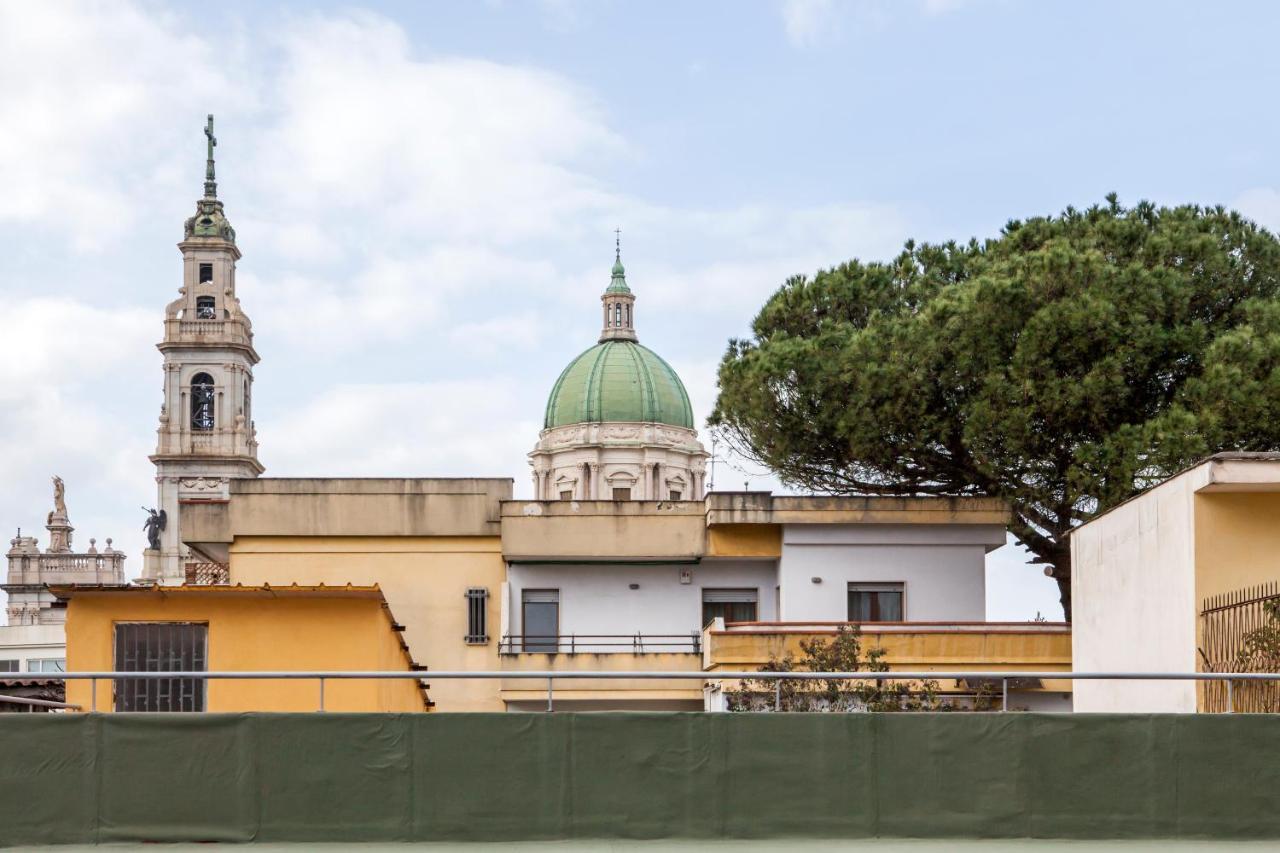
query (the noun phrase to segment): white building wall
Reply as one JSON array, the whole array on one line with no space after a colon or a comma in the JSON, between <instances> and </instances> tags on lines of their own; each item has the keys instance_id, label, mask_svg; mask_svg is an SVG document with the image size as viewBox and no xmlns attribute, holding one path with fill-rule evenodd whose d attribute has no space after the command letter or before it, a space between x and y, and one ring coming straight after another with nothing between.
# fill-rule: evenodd
<instances>
[{"instance_id":1,"label":"white building wall","mask_svg":"<svg viewBox=\"0 0 1280 853\"><path fill-rule=\"evenodd\" d=\"M1005 529L997 525L914 525L868 524L860 525L785 525L780 570L782 621L843 621L847 619L849 582L904 582L904 621L983 621L985 617L985 553L1005 542Z\"/></svg>"},{"instance_id":2,"label":"white building wall","mask_svg":"<svg viewBox=\"0 0 1280 853\"><path fill-rule=\"evenodd\" d=\"M55 659L66 660L65 624L35 624L33 625L8 625L0 626L0 660L7 661L15 660L19 662L17 668L19 673L0 672L0 678L11 678L31 671L30 660Z\"/></svg>"},{"instance_id":3,"label":"white building wall","mask_svg":"<svg viewBox=\"0 0 1280 853\"><path fill-rule=\"evenodd\" d=\"M1169 480L1076 530L1072 535L1073 668L1077 671L1189 672L1196 671L1194 572L1194 493L1209 482L1210 466L1204 465ZM1193 682L1123 681L1076 681L1074 692L1074 710L1098 712L1195 712L1196 690Z\"/></svg>"},{"instance_id":4,"label":"white building wall","mask_svg":"<svg viewBox=\"0 0 1280 853\"><path fill-rule=\"evenodd\" d=\"M758 620L776 620L777 569L773 561L713 560L694 565L663 564L659 565L601 564L581 565L535 565L514 563L509 566L504 622L512 635L522 634L521 592L526 589L559 589L560 635L676 634L693 636L701 633L702 588L755 588L758 594ZM691 583L680 583L681 569L691 572ZM606 652L611 649L579 644L578 649ZM691 646L664 649L668 651L693 651ZM617 647L612 651L631 652L631 647ZM665 651L656 647L646 651Z\"/></svg>"}]
</instances>

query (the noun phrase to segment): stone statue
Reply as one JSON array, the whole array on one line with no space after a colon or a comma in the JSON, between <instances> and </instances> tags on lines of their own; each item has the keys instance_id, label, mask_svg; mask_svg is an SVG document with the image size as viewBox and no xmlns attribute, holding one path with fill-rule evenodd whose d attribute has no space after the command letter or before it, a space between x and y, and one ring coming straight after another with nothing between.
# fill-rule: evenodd
<instances>
[{"instance_id":1,"label":"stone statue","mask_svg":"<svg viewBox=\"0 0 1280 853\"><path fill-rule=\"evenodd\" d=\"M65 518L67 515L67 508L65 502L65 488L63 480L58 476L52 477L54 490L55 515Z\"/></svg>"},{"instance_id":2,"label":"stone statue","mask_svg":"<svg viewBox=\"0 0 1280 853\"><path fill-rule=\"evenodd\" d=\"M161 549L160 533L165 530L167 522L167 513L162 509L158 511L155 509L142 508L149 514L143 526L148 538L148 549L157 550Z\"/></svg>"}]
</instances>

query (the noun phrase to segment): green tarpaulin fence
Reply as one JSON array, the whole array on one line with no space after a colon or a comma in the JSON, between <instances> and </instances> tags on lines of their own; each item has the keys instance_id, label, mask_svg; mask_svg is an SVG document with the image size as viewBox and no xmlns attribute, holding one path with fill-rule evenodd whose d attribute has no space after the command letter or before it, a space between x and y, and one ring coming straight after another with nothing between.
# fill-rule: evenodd
<instances>
[{"instance_id":1,"label":"green tarpaulin fence","mask_svg":"<svg viewBox=\"0 0 1280 853\"><path fill-rule=\"evenodd\" d=\"M1280 717L1259 715L817 714L313 714L0 714L0 843L214 840L357 841L595 838L828 837L1171 837L1280 838Z\"/></svg>"}]
</instances>

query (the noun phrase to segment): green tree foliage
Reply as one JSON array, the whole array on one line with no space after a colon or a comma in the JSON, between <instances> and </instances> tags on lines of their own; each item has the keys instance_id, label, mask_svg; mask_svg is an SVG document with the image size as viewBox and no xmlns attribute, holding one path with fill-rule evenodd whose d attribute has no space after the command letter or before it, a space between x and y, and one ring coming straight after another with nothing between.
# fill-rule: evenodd
<instances>
[{"instance_id":1,"label":"green tree foliage","mask_svg":"<svg viewBox=\"0 0 1280 853\"><path fill-rule=\"evenodd\" d=\"M768 300L754 321L752 339L732 341L719 369L719 397L710 421L738 451L772 469L788 484L826 493L889 495L997 495L1012 502L1014 533L1058 582L1065 615L1070 619L1070 529L1207 454L1220 451L1260 451L1280 448L1280 244L1272 233L1223 208L1120 206L1112 195L1104 206L1011 223L987 243L910 244L888 264L851 261L812 277L794 276Z\"/></svg>"}]
</instances>

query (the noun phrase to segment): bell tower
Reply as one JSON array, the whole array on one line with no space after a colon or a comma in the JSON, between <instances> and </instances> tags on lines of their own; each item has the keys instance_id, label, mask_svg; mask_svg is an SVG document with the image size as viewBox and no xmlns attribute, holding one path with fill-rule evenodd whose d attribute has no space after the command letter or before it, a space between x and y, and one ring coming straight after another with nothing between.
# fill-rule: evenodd
<instances>
[{"instance_id":1,"label":"bell tower","mask_svg":"<svg viewBox=\"0 0 1280 853\"><path fill-rule=\"evenodd\" d=\"M226 555L192 554L180 538L183 504L228 500L230 479L257 477L264 470L257 457L258 448L251 407L252 369L260 359L253 346L251 324L236 295L235 265L242 255L235 244L235 233L216 194L213 119L210 114L204 132L208 140L204 196L198 200L196 214L185 221L183 241L178 244L183 260L183 279L178 298L166 306L163 340L157 345L164 358L164 401L160 413L156 451L150 458L155 466L162 523L152 535L152 546L144 551L143 580L170 584L185 581L187 564L217 562Z\"/></svg>"}]
</instances>

